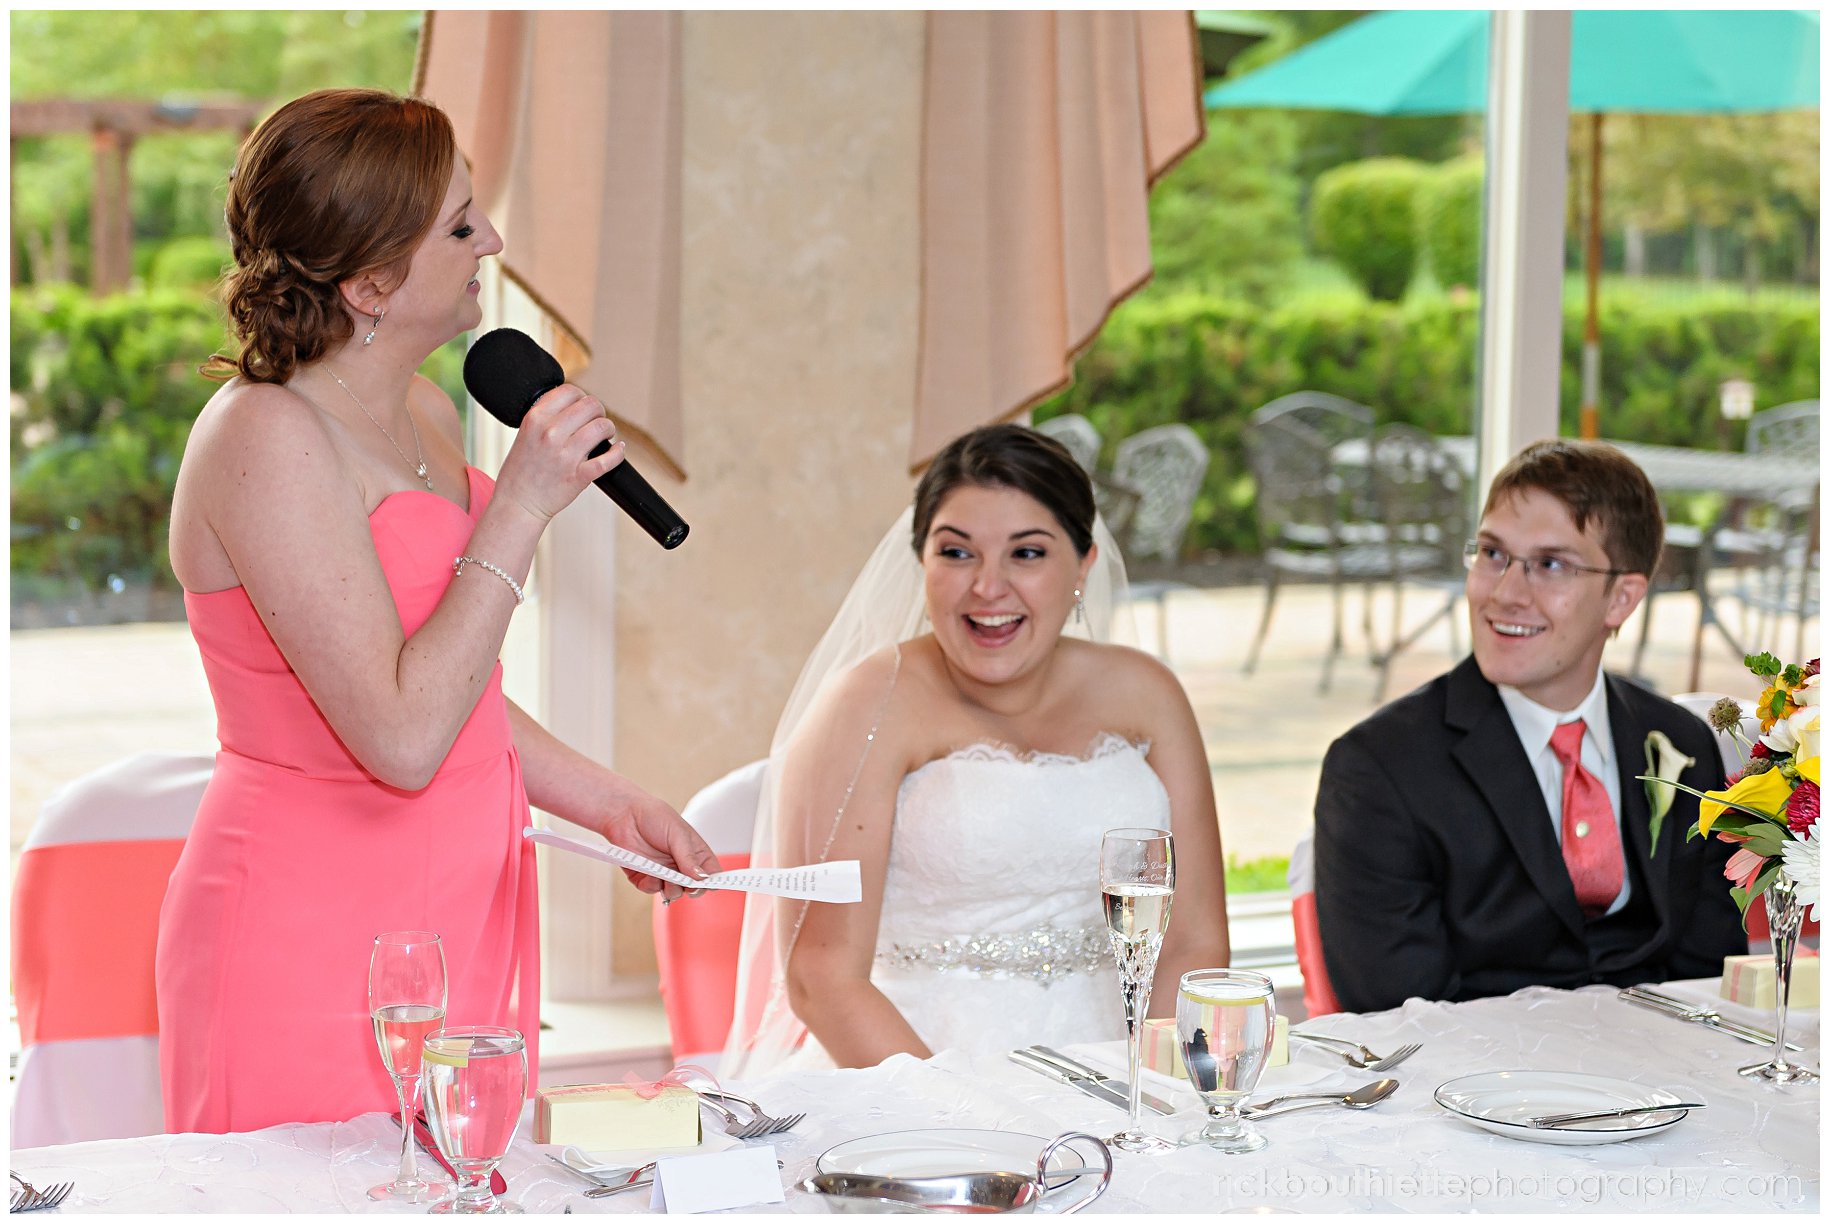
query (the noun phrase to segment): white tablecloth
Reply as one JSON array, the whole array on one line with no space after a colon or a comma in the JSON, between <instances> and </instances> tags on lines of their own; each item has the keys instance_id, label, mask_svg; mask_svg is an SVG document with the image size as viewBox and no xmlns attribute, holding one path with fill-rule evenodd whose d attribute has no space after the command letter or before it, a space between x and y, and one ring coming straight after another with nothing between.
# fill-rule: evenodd
<instances>
[{"instance_id":1,"label":"white tablecloth","mask_svg":"<svg viewBox=\"0 0 1830 1224\"><path fill-rule=\"evenodd\" d=\"M1111 1189L1089 1212L1204 1212L1270 1206L1299 1211L1817 1211L1819 1203L1819 1094L1815 1087L1774 1088L1738 1077L1736 1068L1764 1057L1757 1047L1620 1002L1612 989L1594 987L1572 992L1532 988L1511 996L1450 1005L1413 1000L1390 1013L1321 1017L1302 1026L1382 1047L1421 1040L1423 1050L1391 1073L1403 1087L1372 1111L1313 1109L1260 1123L1271 1142L1260 1152L1234 1157L1195 1147L1157 1155L1120 1154ZM76 1181L64 1212L412 1212L369 1203L366 1188L389 1177L399 1136L386 1116L367 1115L347 1123L282 1126L251 1134L166 1136L15 1151L11 1166L34 1183ZM1071 1129L1109 1135L1121 1120L1120 1111L1002 1060L945 1052L926 1062L900 1056L877 1068L789 1076L746 1084L772 1112L806 1111L809 1119L790 1133L772 1137L788 1187L811 1174L819 1153L844 1140L907 1129L986 1128L1048 1136ZM1510 1140L1475 1128L1433 1103L1437 1084L1473 1072L1521 1069L1579 1071L1631 1079L1709 1104L1663 1132L1609 1146L1561 1147ZM530 1212L640 1212L649 1209L646 1191L593 1201L579 1195L584 1185L522 1137L503 1166L513 1198ZM1372 1078L1311 1045L1296 1046L1293 1065L1266 1073L1259 1096L1305 1084L1344 1089ZM1187 1086L1148 1076L1146 1085L1187 1110L1150 1126L1177 1135L1197 1122L1197 1100ZM1793 1013L1806 1064L1817 1065L1817 1012ZM1080 1056L1117 1070L1121 1046L1079 1047ZM776 1212L821 1212L821 1201L791 1190ZM1722 1005L1725 1015L1770 1024L1770 1014ZM1673 987L1698 999L1710 998L1712 982Z\"/></svg>"}]
</instances>

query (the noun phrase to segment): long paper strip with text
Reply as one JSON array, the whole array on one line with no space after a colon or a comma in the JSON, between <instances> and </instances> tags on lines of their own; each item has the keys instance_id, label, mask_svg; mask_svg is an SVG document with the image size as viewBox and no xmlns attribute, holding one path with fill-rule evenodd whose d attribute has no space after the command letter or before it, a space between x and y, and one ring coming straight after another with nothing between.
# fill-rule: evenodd
<instances>
[{"instance_id":1,"label":"long paper strip with text","mask_svg":"<svg viewBox=\"0 0 1830 1224\"><path fill-rule=\"evenodd\" d=\"M721 889L832 903L855 903L861 901L861 880L858 861L852 859L795 867L738 870L716 873L703 879L695 879L614 844L597 846L531 827L524 829L524 838L646 874L661 880L696 889Z\"/></svg>"}]
</instances>

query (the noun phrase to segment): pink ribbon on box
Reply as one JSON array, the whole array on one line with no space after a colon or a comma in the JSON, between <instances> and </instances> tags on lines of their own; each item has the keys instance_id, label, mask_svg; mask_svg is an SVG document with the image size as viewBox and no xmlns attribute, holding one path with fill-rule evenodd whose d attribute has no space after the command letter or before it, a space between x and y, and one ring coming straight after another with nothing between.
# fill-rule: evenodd
<instances>
[{"instance_id":1,"label":"pink ribbon on box","mask_svg":"<svg viewBox=\"0 0 1830 1224\"><path fill-rule=\"evenodd\" d=\"M626 1075L622 1085L629 1088L641 1099L648 1100L659 1096L664 1088L670 1086L684 1087L696 1093L702 1091L699 1082L709 1082L711 1091L721 1091L719 1082L707 1069L696 1064L680 1064L655 1081L642 1080L632 1074Z\"/></svg>"}]
</instances>

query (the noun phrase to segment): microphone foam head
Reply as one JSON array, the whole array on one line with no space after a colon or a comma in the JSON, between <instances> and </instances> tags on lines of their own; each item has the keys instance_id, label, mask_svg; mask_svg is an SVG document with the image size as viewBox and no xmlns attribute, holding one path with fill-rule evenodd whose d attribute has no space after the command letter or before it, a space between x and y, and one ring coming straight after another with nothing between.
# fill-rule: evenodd
<instances>
[{"instance_id":1,"label":"microphone foam head","mask_svg":"<svg viewBox=\"0 0 1830 1224\"><path fill-rule=\"evenodd\" d=\"M528 409L539 397L565 381L564 371L556 359L525 333L513 328L499 328L486 333L474 341L465 359L463 375L468 393L489 413L512 428L518 428Z\"/></svg>"}]
</instances>

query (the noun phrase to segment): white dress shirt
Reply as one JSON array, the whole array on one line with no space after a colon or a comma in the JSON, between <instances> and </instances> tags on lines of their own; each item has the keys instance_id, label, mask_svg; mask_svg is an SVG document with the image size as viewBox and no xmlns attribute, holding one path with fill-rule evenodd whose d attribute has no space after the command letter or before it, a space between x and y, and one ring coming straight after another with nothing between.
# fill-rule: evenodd
<instances>
[{"instance_id":1,"label":"white dress shirt","mask_svg":"<svg viewBox=\"0 0 1830 1224\"><path fill-rule=\"evenodd\" d=\"M1562 841L1562 801L1564 774L1562 762L1549 743L1555 727L1581 719L1586 725L1580 752L1581 762L1604 786L1618 831L1621 819L1620 785L1603 676L1599 667L1591 691L1577 707L1567 712L1554 711L1528 698L1516 688L1504 685L1495 686L1537 778L1559 845ZM1630 900L1631 880L1623 857L1622 888L1605 913L1618 913ZM1621 830L1620 845L1625 856L1625 836Z\"/></svg>"}]
</instances>

